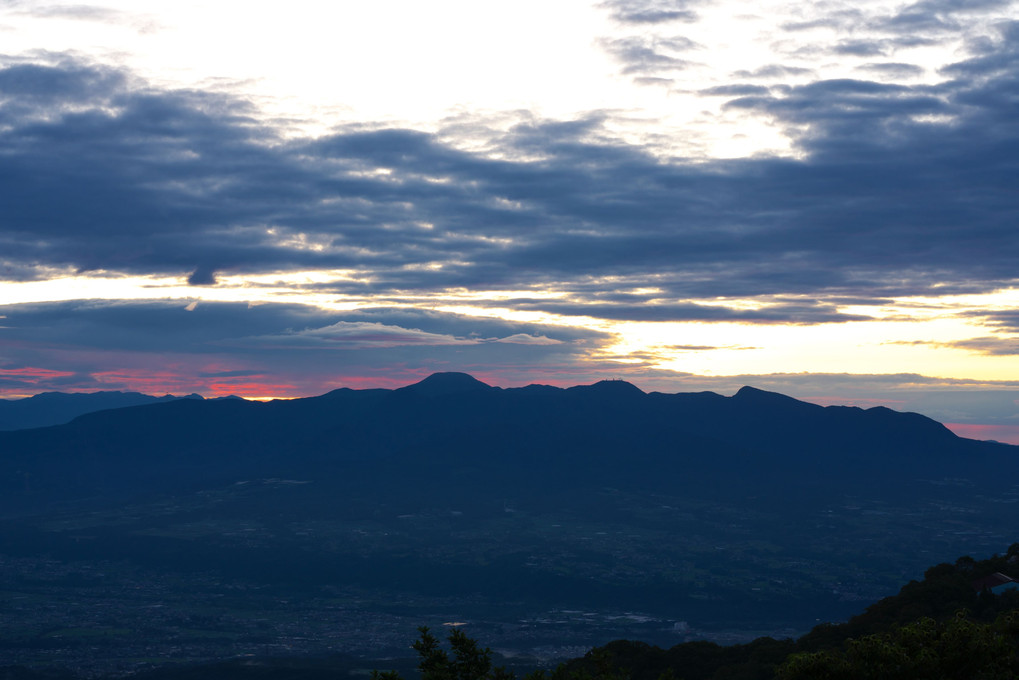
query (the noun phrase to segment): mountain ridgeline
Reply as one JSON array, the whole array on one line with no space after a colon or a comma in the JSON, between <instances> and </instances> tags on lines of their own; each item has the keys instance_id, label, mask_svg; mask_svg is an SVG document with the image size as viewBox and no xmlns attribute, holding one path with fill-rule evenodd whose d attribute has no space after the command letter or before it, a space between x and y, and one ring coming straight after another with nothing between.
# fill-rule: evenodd
<instances>
[{"instance_id":1,"label":"mountain ridgeline","mask_svg":"<svg viewBox=\"0 0 1019 680\"><path fill-rule=\"evenodd\" d=\"M0 433L0 490L9 509L23 499L37 500L179 491L255 477L322 477L381 464L396 485L402 470L416 481L439 487L459 476L492 490L506 484L553 488L592 483L642 487L730 487L743 494L753 484L763 493L790 485L845 489L907 483L915 478L966 477L993 483L1019 466L1014 446L961 439L928 417L882 408L822 407L746 386L730 398L711 393L647 394L622 380L564 389L536 385L515 389L495 389L465 374L444 373L397 390L337 390L318 397L271 402L179 400L92 413L60 426Z\"/></svg>"}]
</instances>

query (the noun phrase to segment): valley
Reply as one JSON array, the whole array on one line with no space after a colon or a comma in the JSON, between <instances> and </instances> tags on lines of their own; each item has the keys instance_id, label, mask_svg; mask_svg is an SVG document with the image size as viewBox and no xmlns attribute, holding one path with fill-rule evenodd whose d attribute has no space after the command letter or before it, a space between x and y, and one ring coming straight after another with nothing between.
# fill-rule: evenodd
<instances>
[{"instance_id":1,"label":"valley","mask_svg":"<svg viewBox=\"0 0 1019 680\"><path fill-rule=\"evenodd\" d=\"M608 487L551 498L507 497L473 505L443 503L439 496L413 508L396 504L364 512L368 500L347 489L346 501L322 509L315 480L248 480L183 496L89 509L69 507L44 517L0 523L1 643L7 663L71 669L83 675L121 673L156 666L242 657L315 657L342 654L369 668L386 658L404 656L417 626L460 622L503 655L534 665L552 664L614 639L639 639L666 646L693 639L741 643L760 636L797 637L821 620L843 620L921 573L924 567L964 547L978 555L1008 543L1019 488L994 497L974 497L961 482L922 483L932 494L922 503L896 506L880 499L845 498L795 514L765 505L727 503L663 494L646 496Z\"/></svg>"}]
</instances>

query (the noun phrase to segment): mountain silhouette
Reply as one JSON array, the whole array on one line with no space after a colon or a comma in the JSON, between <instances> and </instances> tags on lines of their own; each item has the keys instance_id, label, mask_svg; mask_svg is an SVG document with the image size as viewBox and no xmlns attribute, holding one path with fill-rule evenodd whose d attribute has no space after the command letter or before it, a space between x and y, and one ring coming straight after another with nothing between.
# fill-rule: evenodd
<instances>
[{"instance_id":1,"label":"mountain silhouette","mask_svg":"<svg viewBox=\"0 0 1019 680\"><path fill-rule=\"evenodd\" d=\"M497 389L463 373L439 373L397 390L337 390L318 397L268 402L187 399L93 412L64 425L0 433L0 489L15 506L19 497L67 497L179 490L258 476L337 474L352 462L386 469L395 487L412 483L419 466L440 463L454 470L464 466L491 485L510 485L526 476L533 487L629 480L635 485L690 484L699 479L736 488L750 479L780 488L806 484L843 488L900 482L922 469L927 476L976 476L990 483L1017 467L1016 447L962 439L929 417L882 408L823 407L746 386L730 398L713 393L645 393L626 381L608 381L565 389L543 386ZM740 464L747 474L735 478L726 466Z\"/></svg>"},{"instance_id":2,"label":"mountain silhouette","mask_svg":"<svg viewBox=\"0 0 1019 680\"><path fill-rule=\"evenodd\" d=\"M465 373L455 372L444 372L433 374L419 382L399 389L400 391L411 392L423 396L432 397L496 389Z\"/></svg>"}]
</instances>

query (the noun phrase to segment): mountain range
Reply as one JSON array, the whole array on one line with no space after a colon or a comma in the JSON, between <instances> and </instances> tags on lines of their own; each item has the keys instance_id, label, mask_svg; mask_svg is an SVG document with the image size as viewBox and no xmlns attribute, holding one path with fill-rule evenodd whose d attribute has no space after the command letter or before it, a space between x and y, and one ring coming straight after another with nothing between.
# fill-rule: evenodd
<instances>
[{"instance_id":1,"label":"mountain range","mask_svg":"<svg viewBox=\"0 0 1019 680\"><path fill-rule=\"evenodd\" d=\"M822 407L746 386L730 398L711 393L647 394L625 381L608 381L565 389L536 385L513 389L493 388L465 374L444 372L399 390L337 390L318 397L268 402L161 398L151 403L88 413L60 426L0 433L0 487L9 505L19 498L67 500L81 496L183 491L254 477L318 476L354 465L385 465L391 475L428 466L439 476L477 474L477 483L493 487L523 483L555 489L564 485L607 482L670 487L705 484L738 488L767 483L778 489L789 483L844 489L908 485L916 478L962 477L994 485L1012 478L1018 462L1015 446L961 439L939 423L918 414L896 412L886 408ZM99 393L96 405L137 396Z\"/></svg>"}]
</instances>

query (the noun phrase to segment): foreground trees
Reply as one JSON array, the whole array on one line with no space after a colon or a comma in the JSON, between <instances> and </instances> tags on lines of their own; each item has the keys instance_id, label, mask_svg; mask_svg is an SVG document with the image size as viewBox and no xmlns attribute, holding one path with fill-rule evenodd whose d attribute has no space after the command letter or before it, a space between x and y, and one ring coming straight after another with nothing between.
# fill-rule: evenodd
<instances>
[{"instance_id":1,"label":"foreground trees","mask_svg":"<svg viewBox=\"0 0 1019 680\"><path fill-rule=\"evenodd\" d=\"M658 680L682 680L686 678L807 680L1012 680L1019 677L1019 610L1004 613L991 623L974 622L961 610L952 619L940 622L928 617L884 632L844 641L841 646L821 651L792 653L780 661L771 652L780 653L794 643L773 641L762 658L740 658L724 653L710 663L698 663L695 654L677 666L668 665L658 676ZM421 680L514 680L514 674L492 663L491 650L482 647L457 628L448 636L449 652L442 648L438 639L422 626L419 640L412 645L418 654ZM647 675L641 654L629 654L626 660L603 649L590 652L585 665L565 664L550 672L536 671L527 675L524 680L629 680ZM396 671L374 672L372 680L403 680ZM678 646L695 650L711 643L688 643ZM651 656L654 648L645 645L643 651Z\"/></svg>"},{"instance_id":2,"label":"foreground trees","mask_svg":"<svg viewBox=\"0 0 1019 680\"><path fill-rule=\"evenodd\" d=\"M491 650L487 648L480 648L477 642L469 637L457 628L453 628L448 638L452 656L441 647L439 641L430 631L428 627L423 626L418 628L421 637L412 645L419 657L418 669L421 674L421 680L512 680L514 676L502 667L493 667L491 659ZM401 676L395 671L372 671L372 680L402 680Z\"/></svg>"},{"instance_id":3,"label":"foreground trees","mask_svg":"<svg viewBox=\"0 0 1019 680\"><path fill-rule=\"evenodd\" d=\"M844 648L811 653L793 654L778 670L777 677L783 680L1009 680L1019 677L1019 610L1000 615L992 624L973 622L962 611L949 621L940 623L929 617L882 634L876 634L846 641Z\"/></svg>"}]
</instances>

